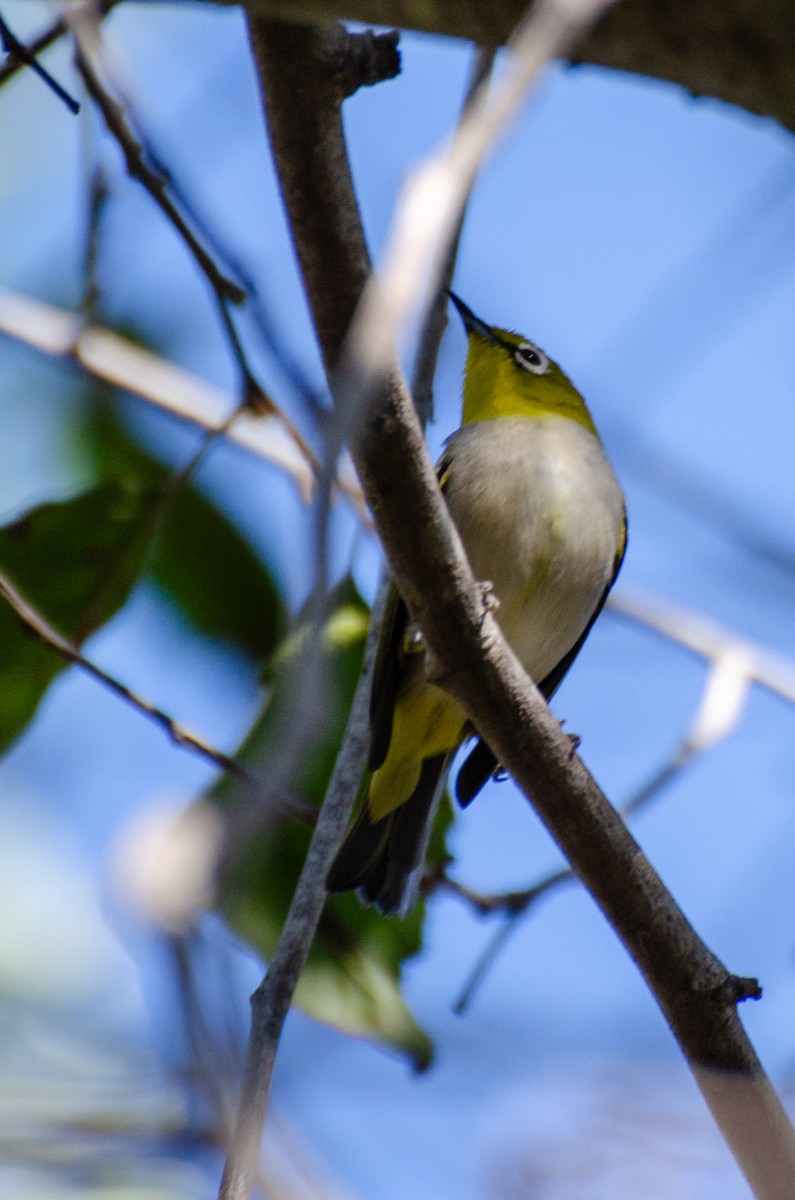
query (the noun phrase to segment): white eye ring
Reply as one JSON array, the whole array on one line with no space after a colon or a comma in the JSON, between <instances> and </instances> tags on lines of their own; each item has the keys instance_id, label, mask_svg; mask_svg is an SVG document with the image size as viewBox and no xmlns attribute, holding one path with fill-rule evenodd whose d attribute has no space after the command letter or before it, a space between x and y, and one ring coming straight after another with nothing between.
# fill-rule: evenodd
<instances>
[{"instance_id":1,"label":"white eye ring","mask_svg":"<svg viewBox=\"0 0 795 1200\"><path fill-rule=\"evenodd\" d=\"M539 375L545 374L549 369L549 359L539 348L528 342L521 342L513 351L514 361L522 368L534 374Z\"/></svg>"}]
</instances>

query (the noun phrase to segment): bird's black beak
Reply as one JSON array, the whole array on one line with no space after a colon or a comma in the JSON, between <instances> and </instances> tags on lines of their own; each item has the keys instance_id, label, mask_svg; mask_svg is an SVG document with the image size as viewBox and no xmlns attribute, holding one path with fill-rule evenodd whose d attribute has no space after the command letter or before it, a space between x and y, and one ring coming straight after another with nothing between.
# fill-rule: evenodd
<instances>
[{"instance_id":1,"label":"bird's black beak","mask_svg":"<svg viewBox=\"0 0 795 1200\"><path fill-rule=\"evenodd\" d=\"M472 311L455 293L448 289L447 294L455 306L461 318L467 333L475 333L491 343L500 344L492 329L476 316Z\"/></svg>"}]
</instances>

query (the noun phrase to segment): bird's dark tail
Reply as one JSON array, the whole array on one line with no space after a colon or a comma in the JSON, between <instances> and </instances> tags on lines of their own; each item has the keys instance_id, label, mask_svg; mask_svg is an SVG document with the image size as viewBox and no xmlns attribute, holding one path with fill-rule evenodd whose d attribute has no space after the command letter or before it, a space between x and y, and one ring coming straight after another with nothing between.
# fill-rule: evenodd
<instances>
[{"instance_id":1,"label":"bird's dark tail","mask_svg":"<svg viewBox=\"0 0 795 1200\"><path fill-rule=\"evenodd\" d=\"M441 792L440 787L450 756L442 755L424 761L418 785L407 802L380 820L372 821L366 800L335 859L327 877L327 889L334 893L357 889L364 902L373 904L385 915L406 914L413 906L438 798Z\"/></svg>"}]
</instances>

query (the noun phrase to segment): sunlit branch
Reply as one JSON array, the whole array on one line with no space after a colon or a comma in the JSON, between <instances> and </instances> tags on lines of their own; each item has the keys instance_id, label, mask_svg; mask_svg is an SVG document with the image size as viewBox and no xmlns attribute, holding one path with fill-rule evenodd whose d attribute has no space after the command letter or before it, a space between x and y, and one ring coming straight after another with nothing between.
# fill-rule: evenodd
<instances>
[{"instance_id":1,"label":"sunlit branch","mask_svg":"<svg viewBox=\"0 0 795 1200\"><path fill-rule=\"evenodd\" d=\"M497 84L490 90L486 78L476 92L452 138L409 177L397 208L378 279L370 278L348 338L342 365L358 383L359 399L366 396L369 388L393 367L394 346L399 343L411 317L440 277L467 197L480 167L507 130L531 88L547 67L608 5L611 0L541 0L530 7L507 44L508 67Z\"/></svg>"},{"instance_id":2,"label":"sunlit branch","mask_svg":"<svg viewBox=\"0 0 795 1200\"><path fill-rule=\"evenodd\" d=\"M433 416L433 382L440 343L447 325L448 302L447 291L452 283L466 212L472 188L464 200L459 217L450 240L449 249L441 264L439 278L420 333L411 382L411 395L423 428ZM494 50L477 47L463 103L461 121L467 115L480 90L490 78L494 60Z\"/></svg>"},{"instance_id":3,"label":"sunlit branch","mask_svg":"<svg viewBox=\"0 0 795 1200\"><path fill-rule=\"evenodd\" d=\"M795 661L735 632L702 613L688 610L655 596L625 590L610 597L608 603L610 610L620 617L630 620L704 659L714 661L730 654L735 657L739 668L752 681L788 703L795 704Z\"/></svg>"},{"instance_id":4,"label":"sunlit branch","mask_svg":"<svg viewBox=\"0 0 795 1200\"><path fill-rule=\"evenodd\" d=\"M296 440L294 427L283 414L260 417L247 411L237 414L235 396L206 382L104 327L85 324L79 315L0 288L0 331L46 354L69 359L92 376L121 389L210 433L221 431L229 441L286 471L294 480L304 501L308 501L314 492L317 464L306 457L301 443ZM363 519L367 521L365 502L349 463L343 462L337 475L336 488L347 497ZM236 416L230 427L230 413Z\"/></svg>"}]
</instances>

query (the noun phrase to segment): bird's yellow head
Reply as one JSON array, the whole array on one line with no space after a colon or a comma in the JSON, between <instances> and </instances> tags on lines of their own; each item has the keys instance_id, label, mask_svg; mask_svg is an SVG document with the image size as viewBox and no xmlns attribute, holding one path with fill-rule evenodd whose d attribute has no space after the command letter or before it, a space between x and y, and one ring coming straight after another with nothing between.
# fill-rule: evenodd
<instances>
[{"instance_id":1,"label":"bird's yellow head","mask_svg":"<svg viewBox=\"0 0 795 1200\"><path fill-rule=\"evenodd\" d=\"M590 414L581 395L558 365L541 350L522 335L485 324L451 291L450 296L462 319L469 338L463 395L463 424L508 417L557 415L577 422L598 436Z\"/></svg>"}]
</instances>

